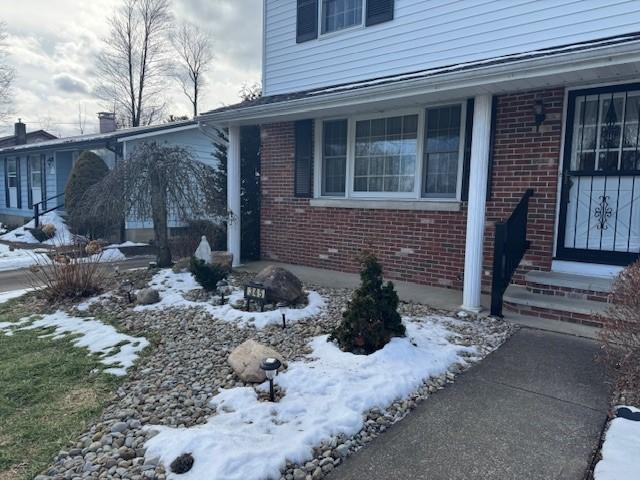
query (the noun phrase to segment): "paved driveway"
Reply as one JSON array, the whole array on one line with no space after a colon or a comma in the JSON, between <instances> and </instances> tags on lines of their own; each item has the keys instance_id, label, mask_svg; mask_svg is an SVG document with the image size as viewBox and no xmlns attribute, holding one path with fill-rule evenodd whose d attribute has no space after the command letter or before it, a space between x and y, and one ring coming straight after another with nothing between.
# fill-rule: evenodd
<instances>
[{"instance_id":1,"label":"paved driveway","mask_svg":"<svg viewBox=\"0 0 640 480\"><path fill-rule=\"evenodd\" d=\"M608 392L602 368L592 360L599 346L593 341L570 336L522 328L503 347L459 378L455 383L420 404L411 414L350 458L331 475L329 479L378 480L410 479L439 480L477 479L524 480L582 480L589 465L607 414Z\"/></svg>"}]
</instances>

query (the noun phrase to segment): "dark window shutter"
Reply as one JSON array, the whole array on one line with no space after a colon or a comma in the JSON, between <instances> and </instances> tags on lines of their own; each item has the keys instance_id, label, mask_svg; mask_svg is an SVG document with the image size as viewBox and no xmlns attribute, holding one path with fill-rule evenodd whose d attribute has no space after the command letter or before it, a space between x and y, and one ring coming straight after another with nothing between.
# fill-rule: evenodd
<instances>
[{"instance_id":1,"label":"dark window shutter","mask_svg":"<svg viewBox=\"0 0 640 480\"><path fill-rule=\"evenodd\" d=\"M6 201L5 205L7 208L11 207L10 202L10 197L8 179L8 160L6 157L4 160L4 166L5 188L5 201Z\"/></svg>"},{"instance_id":2,"label":"dark window shutter","mask_svg":"<svg viewBox=\"0 0 640 480\"><path fill-rule=\"evenodd\" d=\"M394 0L366 0L366 26L370 26L393 20L394 16Z\"/></svg>"},{"instance_id":3,"label":"dark window shutter","mask_svg":"<svg viewBox=\"0 0 640 480\"><path fill-rule=\"evenodd\" d=\"M461 201L467 201L469 192L469 178L471 154L472 132L473 126L474 104L474 98L467 99L464 146L463 169L462 189L461 196Z\"/></svg>"},{"instance_id":4,"label":"dark window shutter","mask_svg":"<svg viewBox=\"0 0 640 480\"><path fill-rule=\"evenodd\" d=\"M42 185L41 186L42 196L41 194L42 199L42 203L41 208L46 211L47 186L46 177L47 179L47 173L45 169L46 165L46 159L43 153L40 158L41 178Z\"/></svg>"},{"instance_id":5,"label":"dark window shutter","mask_svg":"<svg viewBox=\"0 0 640 480\"><path fill-rule=\"evenodd\" d=\"M16 166L17 188L17 208L20 209L22 208L22 197L21 170L21 162L20 157L16 157Z\"/></svg>"},{"instance_id":6,"label":"dark window shutter","mask_svg":"<svg viewBox=\"0 0 640 480\"><path fill-rule=\"evenodd\" d=\"M491 125L490 126L490 141L489 160L488 165L487 188L486 200L489 201L492 197L492 179L494 159L495 136L496 134L497 108L497 97L493 95L492 100Z\"/></svg>"},{"instance_id":7,"label":"dark window shutter","mask_svg":"<svg viewBox=\"0 0 640 480\"><path fill-rule=\"evenodd\" d=\"M315 39L318 37L318 0L297 0L297 21L296 42L300 43Z\"/></svg>"},{"instance_id":8,"label":"dark window shutter","mask_svg":"<svg viewBox=\"0 0 640 480\"><path fill-rule=\"evenodd\" d=\"M312 194L313 149L313 125L312 120L303 120L295 122L295 147L294 170L294 193L295 197L310 198Z\"/></svg>"},{"instance_id":9,"label":"dark window shutter","mask_svg":"<svg viewBox=\"0 0 640 480\"><path fill-rule=\"evenodd\" d=\"M31 182L31 163L30 158L31 157L27 156L27 184L28 204L28 208L31 209L33 208L32 187Z\"/></svg>"}]
</instances>

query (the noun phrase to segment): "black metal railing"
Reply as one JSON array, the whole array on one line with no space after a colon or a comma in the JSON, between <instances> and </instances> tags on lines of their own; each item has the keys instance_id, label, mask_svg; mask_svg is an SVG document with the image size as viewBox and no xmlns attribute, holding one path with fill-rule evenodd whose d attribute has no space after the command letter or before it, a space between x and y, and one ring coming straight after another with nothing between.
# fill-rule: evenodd
<instances>
[{"instance_id":1,"label":"black metal railing","mask_svg":"<svg viewBox=\"0 0 640 480\"><path fill-rule=\"evenodd\" d=\"M492 281L491 294L491 315L502 316L503 296L515 272L530 244L527 238L527 229L529 200L535 191L529 188L525 193L509 218L503 222L495 223L495 234Z\"/></svg>"},{"instance_id":2,"label":"black metal railing","mask_svg":"<svg viewBox=\"0 0 640 480\"><path fill-rule=\"evenodd\" d=\"M39 218L43 215L52 211L57 210L64 207L64 203L57 203L55 207L47 208L46 207L50 201L55 200L63 196L64 192L57 195L43 200L37 203L33 204L34 220L34 227L37 228L39 227ZM45 209L41 211L42 206Z\"/></svg>"}]
</instances>

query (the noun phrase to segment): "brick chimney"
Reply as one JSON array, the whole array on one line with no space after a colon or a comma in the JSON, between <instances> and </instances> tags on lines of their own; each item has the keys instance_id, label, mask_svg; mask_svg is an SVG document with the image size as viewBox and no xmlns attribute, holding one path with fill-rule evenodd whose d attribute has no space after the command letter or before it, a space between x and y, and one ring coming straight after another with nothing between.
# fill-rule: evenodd
<instances>
[{"instance_id":1,"label":"brick chimney","mask_svg":"<svg viewBox=\"0 0 640 480\"><path fill-rule=\"evenodd\" d=\"M14 124L14 128L15 144L18 145L23 145L27 143L26 130L26 125L18 118L18 122Z\"/></svg>"},{"instance_id":2,"label":"brick chimney","mask_svg":"<svg viewBox=\"0 0 640 480\"><path fill-rule=\"evenodd\" d=\"M100 133L109 133L115 131L116 127L115 114L111 112L98 112L99 124L99 129Z\"/></svg>"}]
</instances>

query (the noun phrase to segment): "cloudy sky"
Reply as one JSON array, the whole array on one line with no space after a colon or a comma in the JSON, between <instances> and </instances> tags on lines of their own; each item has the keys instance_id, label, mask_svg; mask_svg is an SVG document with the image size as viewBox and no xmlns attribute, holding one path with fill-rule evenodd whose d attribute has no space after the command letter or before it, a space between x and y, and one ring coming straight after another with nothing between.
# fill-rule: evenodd
<instances>
[{"instance_id":1,"label":"cloudy sky","mask_svg":"<svg viewBox=\"0 0 640 480\"><path fill-rule=\"evenodd\" d=\"M4 21L7 27L10 61L16 69L13 110L15 118L21 117L29 130L45 128L58 136L79 135L79 111L86 112L85 134L97 131L97 113L106 107L93 93L96 83L96 58L102 47L107 31L107 19L122 0L2 0L4 6L0 10L0 21ZM176 22L190 21L209 31L213 37L215 60L207 77L208 85L200 103L202 110L237 102L239 89L243 83L252 83L260 80L261 58L262 0L172 0ZM189 103L173 80L167 79L168 112L177 115L190 114ZM9 124L0 124L0 136L13 133L13 118Z\"/></svg>"}]
</instances>

